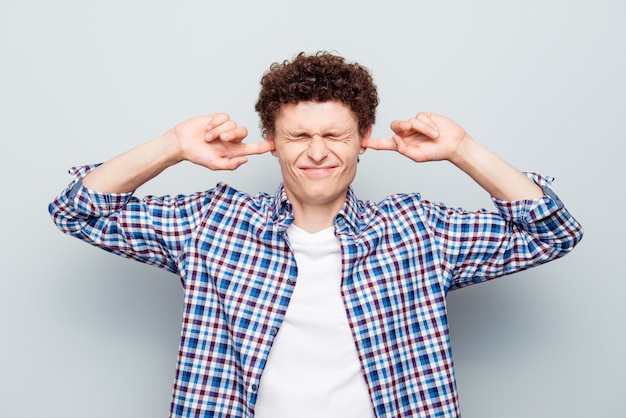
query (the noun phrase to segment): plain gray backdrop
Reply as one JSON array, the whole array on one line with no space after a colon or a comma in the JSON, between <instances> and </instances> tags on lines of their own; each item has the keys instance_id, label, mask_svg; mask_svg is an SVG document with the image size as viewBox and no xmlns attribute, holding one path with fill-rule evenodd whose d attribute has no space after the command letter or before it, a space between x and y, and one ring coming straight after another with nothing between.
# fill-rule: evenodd
<instances>
[{"instance_id":1,"label":"plain gray backdrop","mask_svg":"<svg viewBox=\"0 0 626 418\"><path fill-rule=\"evenodd\" d=\"M382 99L373 135L388 138L391 119L406 119L423 110L445 114L464 126L475 138L519 168L556 177L554 188L585 229L585 238L569 256L535 269L451 293L448 297L452 342L463 417L624 417L623 395L626 370L624 239L624 125L626 110L626 3L620 0L430 1L163 1L1 0L0 5L0 118L2 203L0 207L3 243L0 279L0 417L162 417L168 415L182 315L182 290L177 276L105 253L57 231L49 218L46 206L71 179L66 170L74 165L104 161L196 115L224 111L250 129L249 141L261 140L254 107L261 75L272 62L291 58L299 51L333 50L372 69ZM492 206L485 193L448 163L416 164L394 153L369 150L363 155L354 187L361 198L377 200L394 191L420 191L424 198L470 209ZM212 172L190 164L179 164L139 190L138 194L185 193L208 188L221 180L250 193L274 191L280 178L277 162L270 154L258 156L235 172Z\"/></svg>"}]
</instances>

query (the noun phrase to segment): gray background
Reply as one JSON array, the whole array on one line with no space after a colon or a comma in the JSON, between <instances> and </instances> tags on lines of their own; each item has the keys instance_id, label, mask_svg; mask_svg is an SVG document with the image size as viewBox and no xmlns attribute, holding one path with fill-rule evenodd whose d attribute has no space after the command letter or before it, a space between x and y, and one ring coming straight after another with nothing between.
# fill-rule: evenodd
<instances>
[{"instance_id":1,"label":"gray background","mask_svg":"<svg viewBox=\"0 0 626 418\"><path fill-rule=\"evenodd\" d=\"M381 103L374 135L387 137L391 120L426 110L448 115L465 127L475 138L523 170L532 170L556 177L555 189L587 230L584 241L568 257L535 269L449 294L450 323L463 417L622 417L625 368L624 240L623 129L626 108L625 9L624 1L389 1L148 1L1 1L0 6L0 116L2 204L0 208L3 243L0 288L0 417L154 417L168 414L182 312L182 290L176 276L105 253L57 231L47 216L47 203L71 180L65 171L73 165L102 161L160 134L185 118L223 110L250 130L250 140L259 140L258 119L253 110L259 78L271 62L290 58L299 51L334 50L371 68L380 90ZM396 191L420 191L425 198L467 208L490 207L489 197L448 163L415 164L396 154L369 150L362 158L355 188L362 199L377 199ZM159 194L197 191L224 181L249 192L274 191L280 177L277 162L270 154L256 157L238 171L214 173L186 163L169 170L137 192Z\"/></svg>"}]
</instances>

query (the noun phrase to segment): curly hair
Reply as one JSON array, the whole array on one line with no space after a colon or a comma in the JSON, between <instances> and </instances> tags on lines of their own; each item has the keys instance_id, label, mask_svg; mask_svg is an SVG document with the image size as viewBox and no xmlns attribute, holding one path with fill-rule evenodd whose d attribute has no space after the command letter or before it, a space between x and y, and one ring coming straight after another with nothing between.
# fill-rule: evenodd
<instances>
[{"instance_id":1,"label":"curly hair","mask_svg":"<svg viewBox=\"0 0 626 418\"><path fill-rule=\"evenodd\" d=\"M260 125L263 136L274 134L275 121L282 105L287 103L294 104L304 101L315 101L319 102L338 101L348 106L354 113L357 118L359 133L363 136L375 121L376 111L379 101L377 90L370 72L367 68L357 63L348 63L343 57L324 51L319 51L311 56L301 52L291 61L277 62L273 63L260 81L261 89L255 108L261 118Z\"/></svg>"}]
</instances>

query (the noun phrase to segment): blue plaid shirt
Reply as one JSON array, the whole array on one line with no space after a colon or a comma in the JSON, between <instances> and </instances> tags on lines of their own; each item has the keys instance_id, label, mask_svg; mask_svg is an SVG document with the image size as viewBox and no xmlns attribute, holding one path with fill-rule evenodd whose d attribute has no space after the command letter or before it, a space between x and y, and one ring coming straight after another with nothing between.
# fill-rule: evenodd
<instances>
[{"instance_id":1,"label":"blue plaid shirt","mask_svg":"<svg viewBox=\"0 0 626 418\"><path fill-rule=\"evenodd\" d=\"M334 219L335 233L342 248L342 297L375 414L379 417L422 416L459 416L446 312L446 292L514 272L558 258L570 251L582 236L582 229L549 188L550 178L529 174L547 193L540 199L512 202L494 200L498 212L456 210L420 199L418 194L395 194L378 203L359 201L350 189L344 206ZM137 199L130 194L101 194L83 187L80 180L93 166L73 169L74 181L48 207L57 226L63 231L113 253L163 268L180 276L184 287L184 318L171 407L171 417L253 416L261 375L298 280L298 269L285 232L293 220L292 207L281 186L274 196L266 194L251 196L221 184L210 190L195 194Z\"/></svg>"}]
</instances>

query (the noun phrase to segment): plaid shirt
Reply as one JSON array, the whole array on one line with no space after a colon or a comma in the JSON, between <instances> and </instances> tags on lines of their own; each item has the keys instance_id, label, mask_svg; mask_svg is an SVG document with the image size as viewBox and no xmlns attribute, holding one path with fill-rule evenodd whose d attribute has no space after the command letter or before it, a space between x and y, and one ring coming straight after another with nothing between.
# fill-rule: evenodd
<instances>
[{"instance_id":1,"label":"plaid shirt","mask_svg":"<svg viewBox=\"0 0 626 418\"><path fill-rule=\"evenodd\" d=\"M418 194L395 194L378 203L358 201L350 189L344 206L334 219L335 233L342 248L342 281L340 290L375 414L379 417L422 416L459 416L446 312L446 292L556 259L570 251L582 236L582 229L549 188L550 178L528 174L547 193L540 199L512 202L493 200L499 212L457 210L422 200ZM130 194L103 194L84 188L80 180L93 166L72 169L75 179L48 207L57 226L63 231L113 253L166 269L181 276L184 289L184 317L171 408L171 417L253 416L259 383L272 343L278 332L299 276L285 231L293 220L292 207L281 186L274 196L266 194L251 196L221 184L205 192L184 196L146 197L140 200Z\"/></svg>"}]
</instances>

